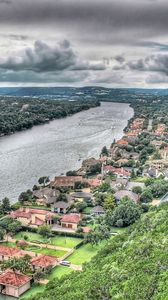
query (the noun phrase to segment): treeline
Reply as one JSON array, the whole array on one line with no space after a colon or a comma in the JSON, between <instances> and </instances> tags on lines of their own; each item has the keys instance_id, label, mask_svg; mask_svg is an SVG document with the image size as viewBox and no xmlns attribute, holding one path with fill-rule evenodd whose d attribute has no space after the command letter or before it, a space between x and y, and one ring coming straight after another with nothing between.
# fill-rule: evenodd
<instances>
[{"instance_id":1,"label":"treeline","mask_svg":"<svg viewBox=\"0 0 168 300\"><path fill-rule=\"evenodd\" d=\"M10 134L15 132L25 130L30 128L36 125L43 124L51 120L62 118L93 107L99 106L100 102L96 100L91 101L67 101L59 100L61 101L55 100L43 100L32 98L8 97L4 97L0 96L0 136Z\"/></svg>"},{"instance_id":2,"label":"treeline","mask_svg":"<svg viewBox=\"0 0 168 300\"><path fill-rule=\"evenodd\" d=\"M127 229L124 233L114 237L111 240L92 260L89 264L85 265L83 272L74 272L67 276L61 278L60 280L56 279L48 283L43 293L30 297L29 300L43 300L47 299L54 300L65 300L69 299L74 300L101 300L106 299L135 300L144 300L148 299L153 300L164 300L168 299L168 261L167 250L168 238L167 234L168 228L168 204L163 204L157 208L153 208L146 214L142 215L141 220Z\"/></svg>"}]
</instances>

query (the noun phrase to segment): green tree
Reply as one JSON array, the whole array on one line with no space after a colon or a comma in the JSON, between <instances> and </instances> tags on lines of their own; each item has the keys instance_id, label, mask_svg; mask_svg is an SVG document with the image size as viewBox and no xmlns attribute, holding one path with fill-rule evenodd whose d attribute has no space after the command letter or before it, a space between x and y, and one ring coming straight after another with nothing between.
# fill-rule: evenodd
<instances>
[{"instance_id":1,"label":"green tree","mask_svg":"<svg viewBox=\"0 0 168 300\"><path fill-rule=\"evenodd\" d=\"M109 193L105 196L105 197L103 206L105 210L110 211L108 210L113 211L116 205L115 199L113 195Z\"/></svg>"},{"instance_id":2,"label":"green tree","mask_svg":"<svg viewBox=\"0 0 168 300\"><path fill-rule=\"evenodd\" d=\"M122 224L122 227L124 227L134 223L140 216L142 211L141 210L139 206L127 197L123 197L123 198L119 204L114 210L112 214L110 222L111 222L111 225L116 226L118 226Z\"/></svg>"},{"instance_id":3,"label":"green tree","mask_svg":"<svg viewBox=\"0 0 168 300\"><path fill-rule=\"evenodd\" d=\"M51 233L51 230L49 226L47 225L43 225L38 228L38 233L44 237L49 237Z\"/></svg>"},{"instance_id":4,"label":"green tree","mask_svg":"<svg viewBox=\"0 0 168 300\"><path fill-rule=\"evenodd\" d=\"M137 194L141 194L142 192L142 188L140 186L136 186L132 188L132 192L136 193Z\"/></svg>"},{"instance_id":5,"label":"green tree","mask_svg":"<svg viewBox=\"0 0 168 300\"><path fill-rule=\"evenodd\" d=\"M4 213L8 213L11 209L10 201L6 196L2 201L2 203L1 208Z\"/></svg>"},{"instance_id":6,"label":"green tree","mask_svg":"<svg viewBox=\"0 0 168 300\"><path fill-rule=\"evenodd\" d=\"M41 185L45 185L44 186L48 184L50 180L48 176L43 176L38 179L38 183Z\"/></svg>"},{"instance_id":7,"label":"green tree","mask_svg":"<svg viewBox=\"0 0 168 300\"><path fill-rule=\"evenodd\" d=\"M102 149L101 154L103 156L108 156L108 151L106 146L105 145Z\"/></svg>"},{"instance_id":8,"label":"green tree","mask_svg":"<svg viewBox=\"0 0 168 300\"><path fill-rule=\"evenodd\" d=\"M19 271L24 274L27 273L29 273L31 269L31 257L28 255L26 255L20 258L15 257L11 257L11 258L7 260L2 262L0 266L2 270L10 269L14 271Z\"/></svg>"},{"instance_id":9,"label":"green tree","mask_svg":"<svg viewBox=\"0 0 168 300\"><path fill-rule=\"evenodd\" d=\"M140 201L141 200L143 202L147 203L152 201L153 197L152 193L150 188L146 188L141 195Z\"/></svg>"}]
</instances>

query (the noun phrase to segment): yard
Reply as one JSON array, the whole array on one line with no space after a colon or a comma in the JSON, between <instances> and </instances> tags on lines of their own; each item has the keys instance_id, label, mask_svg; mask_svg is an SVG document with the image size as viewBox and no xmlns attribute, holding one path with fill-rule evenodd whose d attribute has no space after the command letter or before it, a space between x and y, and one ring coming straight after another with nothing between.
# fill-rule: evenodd
<instances>
[{"instance_id":1,"label":"yard","mask_svg":"<svg viewBox=\"0 0 168 300\"><path fill-rule=\"evenodd\" d=\"M81 265L91 260L92 257L96 255L99 250L104 246L106 242L104 241L99 244L100 245L96 245L92 246L91 244L86 244L80 247L79 249L75 250L75 251L72 255L68 257L68 262L69 260L72 264Z\"/></svg>"},{"instance_id":2,"label":"yard","mask_svg":"<svg viewBox=\"0 0 168 300\"><path fill-rule=\"evenodd\" d=\"M55 278L61 278L61 277L70 273L74 271L70 268L65 266L57 266L52 270L51 275L50 273L47 277L48 280L53 280Z\"/></svg>"},{"instance_id":3,"label":"yard","mask_svg":"<svg viewBox=\"0 0 168 300\"><path fill-rule=\"evenodd\" d=\"M28 241L31 242L35 242L37 243L42 242L40 243L45 243L56 246L67 248L73 248L83 240L80 238L71 237L65 236L60 236L58 235L52 238L47 239L42 237L40 234L36 233L29 232L23 231L18 233L13 237L17 240L23 240L26 235L28 238L27 242Z\"/></svg>"},{"instance_id":4,"label":"yard","mask_svg":"<svg viewBox=\"0 0 168 300\"><path fill-rule=\"evenodd\" d=\"M45 247L43 248L39 246L31 245L27 245L24 249L24 250L33 252L41 254L49 255L51 256L62 257L66 252L67 251L59 250L49 249ZM1 245L4 245L10 247L17 248L21 249L21 248L16 246L16 244L11 242L6 242L8 243L1 243Z\"/></svg>"},{"instance_id":5,"label":"yard","mask_svg":"<svg viewBox=\"0 0 168 300\"><path fill-rule=\"evenodd\" d=\"M31 287L31 289L26 292L19 298L20 300L27 299L30 297L31 297L37 294L38 293L42 293L45 288L45 285L35 285Z\"/></svg>"}]
</instances>

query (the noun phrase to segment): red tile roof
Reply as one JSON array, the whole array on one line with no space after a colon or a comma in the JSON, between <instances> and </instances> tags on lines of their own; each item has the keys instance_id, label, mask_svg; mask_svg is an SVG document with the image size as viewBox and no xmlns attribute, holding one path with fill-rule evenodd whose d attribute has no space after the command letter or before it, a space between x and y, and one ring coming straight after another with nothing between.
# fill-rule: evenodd
<instances>
[{"instance_id":1,"label":"red tile roof","mask_svg":"<svg viewBox=\"0 0 168 300\"><path fill-rule=\"evenodd\" d=\"M41 256L33 258L32 261L31 260L33 266L42 267L42 268L50 266L54 266L56 264L57 260L57 258L55 257L45 255L41 255Z\"/></svg>"},{"instance_id":2,"label":"red tile roof","mask_svg":"<svg viewBox=\"0 0 168 300\"><path fill-rule=\"evenodd\" d=\"M15 248L4 246L0 246L0 255L9 256L13 256L19 253L20 251L20 250Z\"/></svg>"},{"instance_id":3,"label":"red tile roof","mask_svg":"<svg viewBox=\"0 0 168 300\"><path fill-rule=\"evenodd\" d=\"M44 221L41 219L37 217L35 217L35 222L33 223L31 222L32 225L35 225L40 226L44 224Z\"/></svg>"},{"instance_id":4,"label":"red tile roof","mask_svg":"<svg viewBox=\"0 0 168 300\"><path fill-rule=\"evenodd\" d=\"M80 222L81 218L82 217L78 214L68 214L70 215L67 214L66 216L65 214L61 220L61 222L70 223L77 223L78 224Z\"/></svg>"},{"instance_id":5,"label":"red tile roof","mask_svg":"<svg viewBox=\"0 0 168 300\"><path fill-rule=\"evenodd\" d=\"M16 287L20 287L25 284L29 282L30 282L31 278L30 276L29 278L29 276L18 273L8 270L9 271L6 271L0 275L0 284L4 285L8 285Z\"/></svg>"}]
</instances>

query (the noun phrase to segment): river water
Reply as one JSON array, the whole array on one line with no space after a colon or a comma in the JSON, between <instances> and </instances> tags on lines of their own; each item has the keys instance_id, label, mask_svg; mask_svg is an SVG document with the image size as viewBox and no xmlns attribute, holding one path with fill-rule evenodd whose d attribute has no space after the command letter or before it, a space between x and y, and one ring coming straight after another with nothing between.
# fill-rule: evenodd
<instances>
[{"instance_id":1,"label":"river water","mask_svg":"<svg viewBox=\"0 0 168 300\"><path fill-rule=\"evenodd\" d=\"M65 119L54 120L48 124L36 126L29 130L0 138L0 199L6 196L10 198L13 202L17 201L18 195L32 186L37 183L39 177L47 175L51 178L67 171L76 169L80 167L83 159L93 157L97 158L104 144L109 147L114 138L121 138L123 132L123 128L127 125L127 121L133 116L133 110L128 104L114 103L108 103L102 102L101 106L85 111L83 111Z\"/></svg>"}]
</instances>

